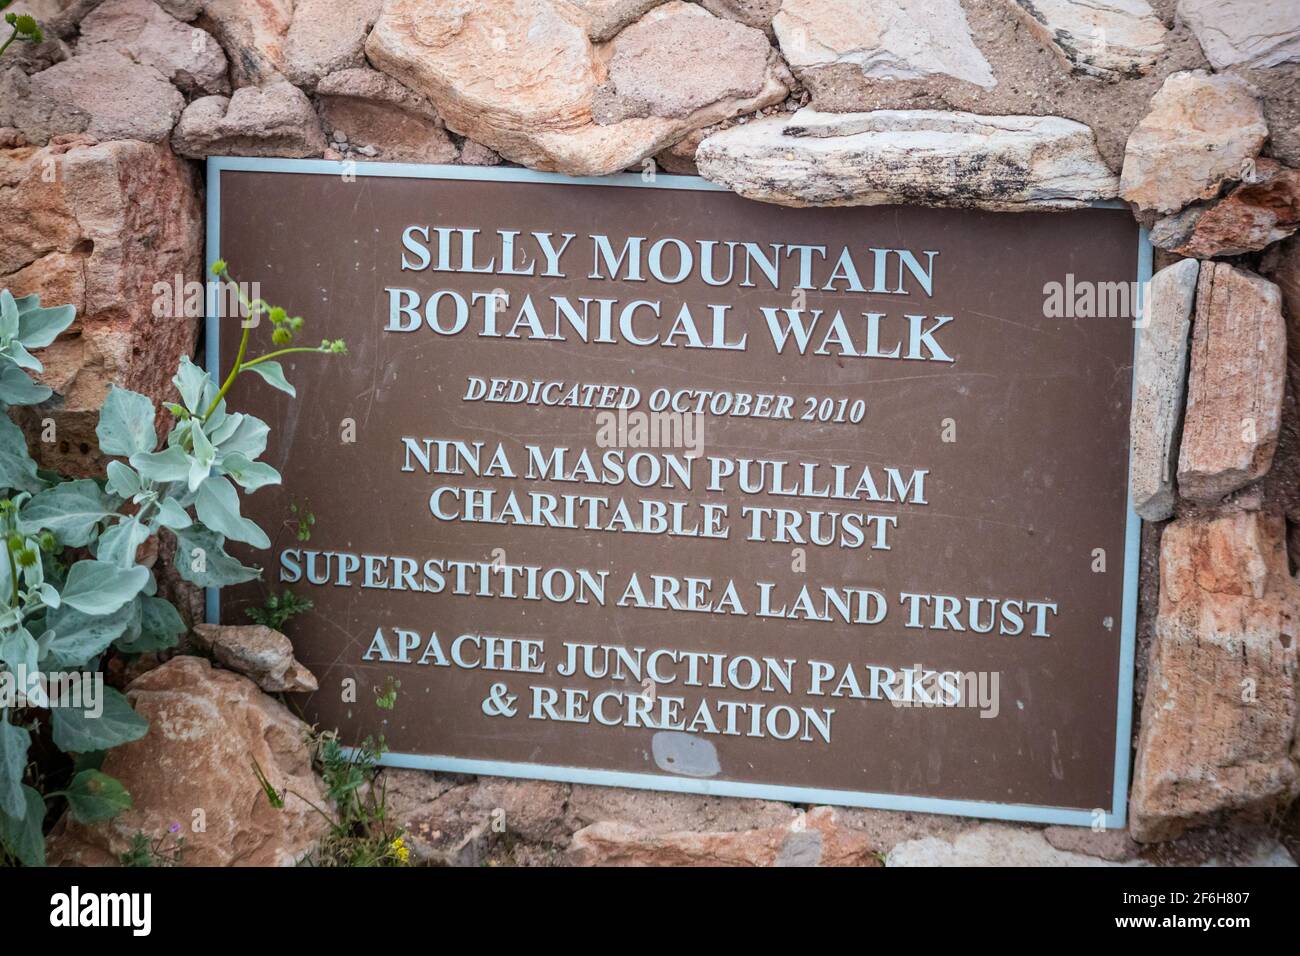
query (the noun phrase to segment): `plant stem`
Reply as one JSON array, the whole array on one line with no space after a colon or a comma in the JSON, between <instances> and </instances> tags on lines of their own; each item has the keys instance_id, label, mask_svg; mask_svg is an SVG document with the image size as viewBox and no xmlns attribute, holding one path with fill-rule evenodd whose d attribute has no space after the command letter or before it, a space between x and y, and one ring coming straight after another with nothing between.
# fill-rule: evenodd
<instances>
[{"instance_id":1,"label":"plant stem","mask_svg":"<svg viewBox=\"0 0 1300 956\"><path fill-rule=\"evenodd\" d=\"M286 354L303 352L322 353L328 351L319 347L290 347L267 353L242 364L241 370L247 369L266 361Z\"/></svg>"},{"instance_id":2,"label":"plant stem","mask_svg":"<svg viewBox=\"0 0 1300 956\"><path fill-rule=\"evenodd\" d=\"M4 546L8 559L11 576L12 594L12 601L11 606L17 609L19 604L18 570L14 560L13 553L6 542Z\"/></svg>"},{"instance_id":3,"label":"plant stem","mask_svg":"<svg viewBox=\"0 0 1300 956\"><path fill-rule=\"evenodd\" d=\"M246 351L251 331L251 325L245 324L241 338L240 345L232 368L213 401L203 416L202 421L206 422L229 390L241 368L243 357Z\"/></svg>"},{"instance_id":4,"label":"plant stem","mask_svg":"<svg viewBox=\"0 0 1300 956\"><path fill-rule=\"evenodd\" d=\"M17 26L15 25L12 32L8 38L0 47L0 55L2 55L5 51L16 38L18 34Z\"/></svg>"}]
</instances>

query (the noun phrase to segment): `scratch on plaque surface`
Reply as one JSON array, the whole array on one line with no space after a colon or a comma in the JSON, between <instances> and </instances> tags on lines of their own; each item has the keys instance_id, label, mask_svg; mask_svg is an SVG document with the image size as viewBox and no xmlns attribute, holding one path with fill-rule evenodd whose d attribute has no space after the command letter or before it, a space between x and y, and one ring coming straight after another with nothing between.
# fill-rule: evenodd
<instances>
[{"instance_id":1,"label":"scratch on plaque surface","mask_svg":"<svg viewBox=\"0 0 1300 956\"><path fill-rule=\"evenodd\" d=\"M652 751L655 763L663 771L691 777L712 777L720 773L720 765L715 746L710 742L694 735L678 731L660 731L652 737Z\"/></svg>"}]
</instances>

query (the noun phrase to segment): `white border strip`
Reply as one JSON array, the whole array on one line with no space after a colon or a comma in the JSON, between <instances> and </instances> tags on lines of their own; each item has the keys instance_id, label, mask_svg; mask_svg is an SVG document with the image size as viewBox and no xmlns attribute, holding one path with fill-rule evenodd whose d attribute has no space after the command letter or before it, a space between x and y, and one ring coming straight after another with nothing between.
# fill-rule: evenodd
<instances>
[{"instance_id":1,"label":"white border strip","mask_svg":"<svg viewBox=\"0 0 1300 956\"><path fill-rule=\"evenodd\" d=\"M754 798L1052 824L1093 826L1099 821L1093 810L749 783L538 764L516 763L432 755L387 753L379 762L387 766L720 796ZM634 173L601 177L571 177L519 168L373 163L238 157L211 157L207 159L206 267L220 257L221 172L229 170L341 176L345 174L395 178L544 183L729 192L728 188L698 177L657 174L651 182ZM1140 539L1140 520L1134 511L1130 495L1126 521L1113 802L1101 821L1106 829L1125 828L1132 720ZM1146 228L1139 230L1137 278L1145 295L1152 272L1153 251ZM219 376L219 332L216 318L208 315L204 329L208 374ZM207 621L220 622L219 589L209 588L204 598ZM1093 202L1093 208L1128 208L1122 201Z\"/></svg>"}]
</instances>

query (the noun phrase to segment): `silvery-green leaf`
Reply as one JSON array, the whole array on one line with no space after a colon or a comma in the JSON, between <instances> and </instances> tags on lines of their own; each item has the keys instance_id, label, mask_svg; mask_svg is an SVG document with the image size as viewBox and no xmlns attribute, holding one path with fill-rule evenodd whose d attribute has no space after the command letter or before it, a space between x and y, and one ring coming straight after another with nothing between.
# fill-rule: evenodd
<instances>
[{"instance_id":1,"label":"silvery-green leaf","mask_svg":"<svg viewBox=\"0 0 1300 956\"><path fill-rule=\"evenodd\" d=\"M173 605L168 601L158 598L144 597L142 601L142 619L139 637L131 641L119 641L116 646L121 652L134 654L154 652L170 648L177 644L179 636L185 632L186 625Z\"/></svg>"},{"instance_id":2,"label":"silvery-green leaf","mask_svg":"<svg viewBox=\"0 0 1300 956\"><path fill-rule=\"evenodd\" d=\"M203 587L223 587L257 579L261 573L259 569L243 566L224 551L224 538L196 522L191 528L175 531L178 543L174 559L175 566L183 579Z\"/></svg>"},{"instance_id":3,"label":"silvery-green leaf","mask_svg":"<svg viewBox=\"0 0 1300 956\"><path fill-rule=\"evenodd\" d=\"M96 431L101 449L105 454L129 457L138 453L153 451L157 443L154 425L155 410L152 402L147 396L113 385L102 406Z\"/></svg>"},{"instance_id":4,"label":"silvery-green leaf","mask_svg":"<svg viewBox=\"0 0 1300 956\"><path fill-rule=\"evenodd\" d=\"M40 637L41 659L47 670L79 668L101 653L126 630L133 617L131 604L127 604L111 614L92 616L63 605L46 616L46 632Z\"/></svg>"},{"instance_id":5,"label":"silvery-green leaf","mask_svg":"<svg viewBox=\"0 0 1300 956\"><path fill-rule=\"evenodd\" d=\"M191 492L197 492L200 486L207 478L211 471L211 467L215 460L215 450L200 426L196 423L191 432L193 441L193 452L190 456L190 469L188 475L188 487Z\"/></svg>"},{"instance_id":6,"label":"silvery-green leaf","mask_svg":"<svg viewBox=\"0 0 1300 956\"><path fill-rule=\"evenodd\" d=\"M7 415L0 414L0 488L23 491L37 491L43 486L37 476L37 468L35 462L30 457L24 433Z\"/></svg>"},{"instance_id":7,"label":"silvery-green leaf","mask_svg":"<svg viewBox=\"0 0 1300 956\"><path fill-rule=\"evenodd\" d=\"M142 483L139 474L128 465L118 460L112 460L107 467L107 487L109 491L121 498L129 500L142 491Z\"/></svg>"},{"instance_id":8,"label":"silvery-green leaf","mask_svg":"<svg viewBox=\"0 0 1300 956\"><path fill-rule=\"evenodd\" d=\"M223 418L219 423L210 419L206 424L205 432L213 445L219 447L232 435L237 431L245 416L241 413L231 413Z\"/></svg>"},{"instance_id":9,"label":"silvery-green leaf","mask_svg":"<svg viewBox=\"0 0 1300 956\"><path fill-rule=\"evenodd\" d=\"M50 388L36 383L21 369L10 360L0 361L0 400L11 405L33 405L46 401L53 393Z\"/></svg>"},{"instance_id":10,"label":"silvery-green leaf","mask_svg":"<svg viewBox=\"0 0 1300 956\"><path fill-rule=\"evenodd\" d=\"M222 426L228 417L226 403L223 398L213 409L212 413L205 418L203 423L206 432L210 438L213 430Z\"/></svg>"},{"instance_id":11,"label":"silvery-green leaf","mask_svg":"<svg viewBox=\"0 0 1300 956\"><path fill-rule=\"evenodd\" d=\"M289 383L279 362L272 360L259 362L254 365L248 366L241 370L256 373L274 388L286 393L292 397L296 397L296 391L293 385Z\"/></svg>"},{"instance_id":12,"label":"silvery-green leaf","mask_svg":"<svg viewBox=\"0 0 1300 956\"><path fill-rule=\"evenodd\" d=\"M20 626L8 630L0 636L0 661L14 674L23 673L27 675L25 683L20 683L18 689L27 695L30 703L36 706L44 706L47 700L39 682L38 668L40 653L36 640L25 628Z\"/></svg>"},{"instance_id":13,"label":"silvery-green leaf","mask_svg":"<svg viewBox=\"0 0 1300 956\"><path fill-rule=\"evenodd\" d=\"M148 732L148 722L134 711L126 697L113 688L103 687L102 712L97 718L80 709L65 707L54 708L51 713L54 743L63 751L78 753L102 750L140 739Z\"/></svg>"},{"instance_id":14,"label":"silvery-green leaf","mask_svg":"<svg viewBox=\"0 0 1300 956\"><path fill-rule=\"evenodd\" d=\"M99 560L81 560L72 565L61 596L63 604L91 615L111 614L132 598L145 586L149 576L148 570L139 566L124 568Z\"/></svg>"},{"instance_id":15,"label":"silvery-green leaf","mask_svg":"<svg viewBox=\"0 0 1300 956\"><path fill-rule=\"evenodd\" d=\"M8 289L0 290L0 339L7 340L17 336L19 328L19 314L17 302Z\"/></svg>"},{"instance_id":16,"label":"silvery-green leaf","mask_svg":"<svg viewBox=\"0 0 1300 956\"><path fill-rule=\"evenodd\" d=\"M193 414L200 415L207 409L202 407L205 388L211 381L206 371L193 363L188 356L182 356L177 372L172 380L181 396L183 405Z\"/></svg>"},{"instance_id":17,"label":"silvery-green leaf","mask_svg":"<svg viewBox=\"0 0 1300 956\"><path fill-rule=\"evenodd\" d=\"M150 530L135 516L129 516L116 523L99 537L96 552L97 559L124 569L135 565L138 548L149 538Z\"/></svg>"},{"instance_id":18,"label":"silvery-green leaf","mask_svg":"<svg viewBox=\"0 0 1300 956\"><path fill-rule=\"evenodd\" d=\"M144 479L162 483L187 480L191 467L191 459L180 446L171 446L162 451L138 453L130 457L130 463Z\"/></svg>"},{"instance_id":19,"label":"silvery-green leaf","mask_svg":"<svg viewBox=\"0 0 1300 956\"><path fill-rule=\"evenodd\" d=\"M6 719L0 717L0 813L4 813L13 818L20 818L27 812L22 790L22 780L27 762L27 755L30 744L30 734L26 729L9 723Z\"/></svg>"},{"instance_id":20,"label":"silvery-green leaf","mask_svg":"<svg viewBox=\"0 0 1300 956\"><path fill-rule=\"evenodd\" d=\"M37 307L35 303L30 307L25 308L22 300L19 300L19 324L18 337L28 349L47 347L64 331L71 325L75 318L75 308L71 305L67 305L44 308Z\"/></svg>"},{"instance_id":21,"label":"silvery-green leaf","mask_svg":"<svg viewBox=\"0 0 1300 956\"><path fill-rule=\"evenodd\" d=\"M22 788L24 800L24 811L22 816L12 816L0 810L0 843L26 867L43 867L45 863L45 840L43 830L43 822L45 814L45 804L41 794L25 784Z\"/></svg>"},{"instance_id":22,"label":"silvery-green leaf","mask_svg":"<svg viewBox=\"0 0 1300 956\"><path fill-rule=\"evenodd\" d=\"M37 494L20 510L17 527L24 534L34 535L43 530L50 530L60 543L67 546L80 547L88 545L93 537L96 524L110 514L109 504L96 481L89 479L81 479L59 483Z\"/></svg>"},{"instance_id":23,"label":"silvery-green leaf","mask_svg":"<svg viewBox=\"0 0 1300 956\"><path fill-rule=\"evenodd\" d=\"M205 481L199 489L196 499L196 510L199 520L209 528L230 540L245 542L257 548L267 548L271 545L268 536L253 522L241 516L239 512L239 496L234 486L222 476L212 476Z\"/></svg>"},{"instance_id":24,"label":"silvery-green leaf","mask_svg":"<svg viewBox=\"0 0 1300 956\"><path fill-rule=\"evenodd\" d=\"M243 454L250 460L256 460L266 448L269 426L264 422L251 415L244 414L233 434L220 443L223 454Z\"/></svg>"},{"instance_id":25,"label":"silvery-green leaf","mask_svg":"<svg viewBox=\"0 0 1300 956\"><path fill-rule=\"evenodd\" d=\"M159 521L162 526L175 530L187 528L192 524L192 519L188 512L177 503L175 499L169 497L163 499L159 507Z\"/></svg>"},{"instance_id":26,"label":"silvery-green leaf","mask_svg":"<svg viewBox=\"0 0 1300 956\"><path fill-rule=\"evenodd\" d=\"M5 352L18 367L39 373L44 370L44 365L26 349L21 342L16 339L5 345Z\"/></svg>"},{"instance_id":27,"label":"silvery-green leaf","mask_svg":"<svg viewBox=\"0 0 1300 956\"><path fill-rule=\"evenodd\" d=\"M36 589L43 603L47 608L56 609L60 606L61 600L58 590L51 584L47 583L42 583Z\"/></svg>"},{"instance_id":28,"label":"silvery-green leaf","mask_svg":"<svg viewBox=\"0 0 1300 956\"><path fill-rule=\"evenodd\" d=\"M235 453L222 456L221 466L225 472L247 491L251 492L267 485L279 484L282 480L279 472L271 466L263 462L251 462L244 454Z\"/></svg>"},{"instance_id":29,"label":"silvery-green leaf","mask_svg":"<svg viewBox=\"0 0 1300 956\"><path fill-rule=\"evenodd\" d=\"M91 824L111 819L132 806L131 796L118 780L98 770L88 769L75 774L65 791L71 814L80 823Z\"/></svg>"}]
</instances>

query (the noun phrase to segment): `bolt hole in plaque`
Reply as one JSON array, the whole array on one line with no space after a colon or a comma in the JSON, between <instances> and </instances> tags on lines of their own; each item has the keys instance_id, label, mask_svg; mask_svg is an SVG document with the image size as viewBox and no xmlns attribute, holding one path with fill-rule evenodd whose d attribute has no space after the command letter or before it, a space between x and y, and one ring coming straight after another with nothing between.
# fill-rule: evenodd
<instances>
[{"instance_id":1,"label":"bolt hole in plaque","mask_svg":"<svg viewBox=\"0 0 1300 956\"><path fill-rule=\"evenodd\" d=\"M230 158L209 160L209 253L351 352L343 361L285 363L298 397L250 386L242 401L272 426L267 458L285 478L249 499L252 518L283 531L267 551L242 556L264 568L262 581L210 596L209 616L236 623L267 589L289 588L315 605L291 627L297 655L317 676L321 690L300 701L307 717L354 743L383 732L393 766L1084 825L1123 826L1128 769L1138 525L1127 499L1127 454L1136 310L1113 299L1150 275L1149 245L1125 211L1103 205L1066 211L1009 213L911 207L792 209L748 201L695 177L574 179L522 170L368 164ZM236 346L239 324L208 318L209 365ZM306 499L316 520L306 542L285 517ZM400 686L391 709L347 688ZM1110 290L1082 311L1078 290Z\"/></svg>"}]
</instances>

